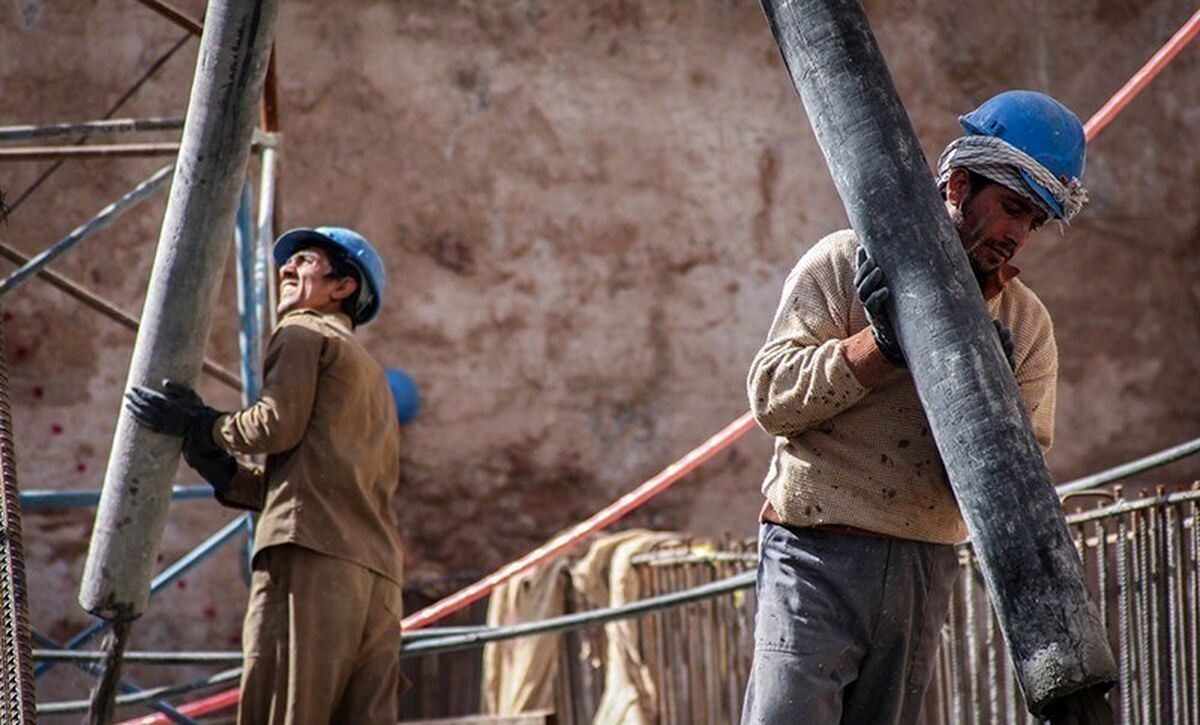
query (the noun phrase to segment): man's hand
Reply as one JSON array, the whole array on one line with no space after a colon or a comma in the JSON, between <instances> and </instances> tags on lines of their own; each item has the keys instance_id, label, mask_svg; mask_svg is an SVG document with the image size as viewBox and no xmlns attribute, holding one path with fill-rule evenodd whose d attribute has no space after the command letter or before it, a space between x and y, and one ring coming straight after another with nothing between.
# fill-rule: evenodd
<instances>
[{"instance_id":1,"label":"man's hand","mask_svg":"<svg viewBox=\"0 0 1200 725\"><path fill-rule=\"evenodd\" d=\"M856 270L854 282L859 300L863 306L877 347L887 360L893 364L902 367L906 366L903 352L898 343L886 306L890 293L882 272L864 248L860 245L856 251Z\"/></svg>"},{"instance_id":2,"label":"man's hand","mask_svg":"<svg viewBox=\"0 0 1200 725\"><path fill-rule=\"evenodd\" d=\"M1014 346L1011 334L1008 328L999 319L994 319L994 325L1007 361L1012 371L1015 372L1016 362L1015 364Z\"/></svg>"},{"instance_id":3,"label":"man's hand","mask_svg":"<svg viewBox=\"0 0 1200 725\"><path fill-rule=\"evenodd\" d=\"M210 407L189 387L169 380L164 380L162 393L143 386L135 386L125 393L125 406L140 424L156 432L185 438L185 446L200 454L219 450L212 438L211 432L214 422L222 414Z\"/></svg>"}]
</instances>

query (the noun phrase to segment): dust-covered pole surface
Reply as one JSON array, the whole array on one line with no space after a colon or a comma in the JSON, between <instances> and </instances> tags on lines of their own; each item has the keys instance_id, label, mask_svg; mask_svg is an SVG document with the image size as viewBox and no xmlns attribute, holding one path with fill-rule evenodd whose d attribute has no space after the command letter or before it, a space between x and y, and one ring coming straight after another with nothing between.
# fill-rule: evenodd
<instances>
[{"instance_id":1,"label":"dust-covered pole surface","mask_svg":"<svg viewBox=\"0 0 1200 725\"><path fill-rule=\"evenodd\" d=\"M158 388L165 377L192 385L197 378L233 230L235 212L244 179L276 17L277 0L212 0L208 4L182 141L126 386L148 385ZM119 415L79 595L80 604L89 612L110 620L130 620L144 613L181 449L181 439L144 430L122 407Z\"/></svg>"},{"instance_id":2,"label":"dust-covered pole surface","mask_svg":"<svg viewBox=\"0 0 1200 725\"><path fill-rule=\"evenodd\" d=\"M1037 715L1061 699L1115 682L1116 666L1101 623L1083 582L1080 562L1069 536L1053 484L964 251L858 0L763 0L764 9L857 236L885 273L891 292L891 314L920 398L968 528L1028 706Z\"/></svg>"}]
</instances>

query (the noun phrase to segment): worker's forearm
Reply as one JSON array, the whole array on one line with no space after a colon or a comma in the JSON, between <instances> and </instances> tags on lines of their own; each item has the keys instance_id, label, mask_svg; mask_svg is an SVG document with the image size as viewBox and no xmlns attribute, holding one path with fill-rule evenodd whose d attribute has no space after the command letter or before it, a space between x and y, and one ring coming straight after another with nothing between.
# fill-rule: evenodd
<instances>
[{"instance_id":1,"label":"worker's forearm","mask_svg":"<svg viewBox=\"0 0 1200 725\"><path fill-rule=\"evenodd\" d=\"M752 411L760 427L771 435L789 437L840 414L860 400L865 391L854 378L838 349L839 340L833 339L816 346L803 346L788 340L773 341L763 348L753 361L748 380L748 393Z\"/></svg>"},{"instance_id":2,"label":"worker's forearm","mask_svg":"<svg viewBox=\"0 0 1200 725\"><path fill-rule=\"evenodd\" d=\"M870 325L857 333L841 341L840 347L850 369L859 383L865 388L872 388L897 369L880 351L874 339Z\"/></svg>"}]
</instances>

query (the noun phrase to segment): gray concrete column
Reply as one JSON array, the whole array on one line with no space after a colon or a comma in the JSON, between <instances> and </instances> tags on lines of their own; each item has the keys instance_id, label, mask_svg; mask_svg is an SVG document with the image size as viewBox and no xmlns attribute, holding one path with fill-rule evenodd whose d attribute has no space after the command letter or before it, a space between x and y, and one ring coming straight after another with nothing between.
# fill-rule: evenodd
<instances>
[{"instance_id":1,"label":"gray concrete column","mask_svg":"<svg viewBox=\"0 0 1200 725\"><path fill-rule=\"evenodd\" d=\"M233 231L235 211L244 179L275 23L277 0L213 0L208 3L198 60L175 173L126 385L159 385L164 377L195 384ZM118 420L79 596L80 603L88 612L114 621L139 617L145 610L180 452L180 439L142 429L122 407Z\"/></svg>"}]
</instances>

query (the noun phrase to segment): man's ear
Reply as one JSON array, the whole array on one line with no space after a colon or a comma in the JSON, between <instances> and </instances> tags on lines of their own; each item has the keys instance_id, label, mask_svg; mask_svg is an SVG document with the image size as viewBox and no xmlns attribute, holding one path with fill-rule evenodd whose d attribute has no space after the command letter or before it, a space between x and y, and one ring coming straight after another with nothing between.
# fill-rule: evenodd
<instances>
[{"instance_id":1,"label":"man's ear","mask_svg":"<svg viewBox=\"0 0 1200 725\"><path fill-rule=\"evenodd\" d=\"M969 193L970 187L969 171L963 167L959 167L952 170L947 182L946 189L946 200L952 204L958 209L962 209L962 204Z\"/></svg>"},{"instance_id":2,"label":"man's ear","mask_svg":"<svg viewBox=\"0 0 1200 725\"><path fill-rule=\"evenodd\" d=\"M357 290L358 284L354 277L347 276L340 279L337 284L331 292L332 299L339 301L350 297Z\"/></svg>"}]
</instances>

